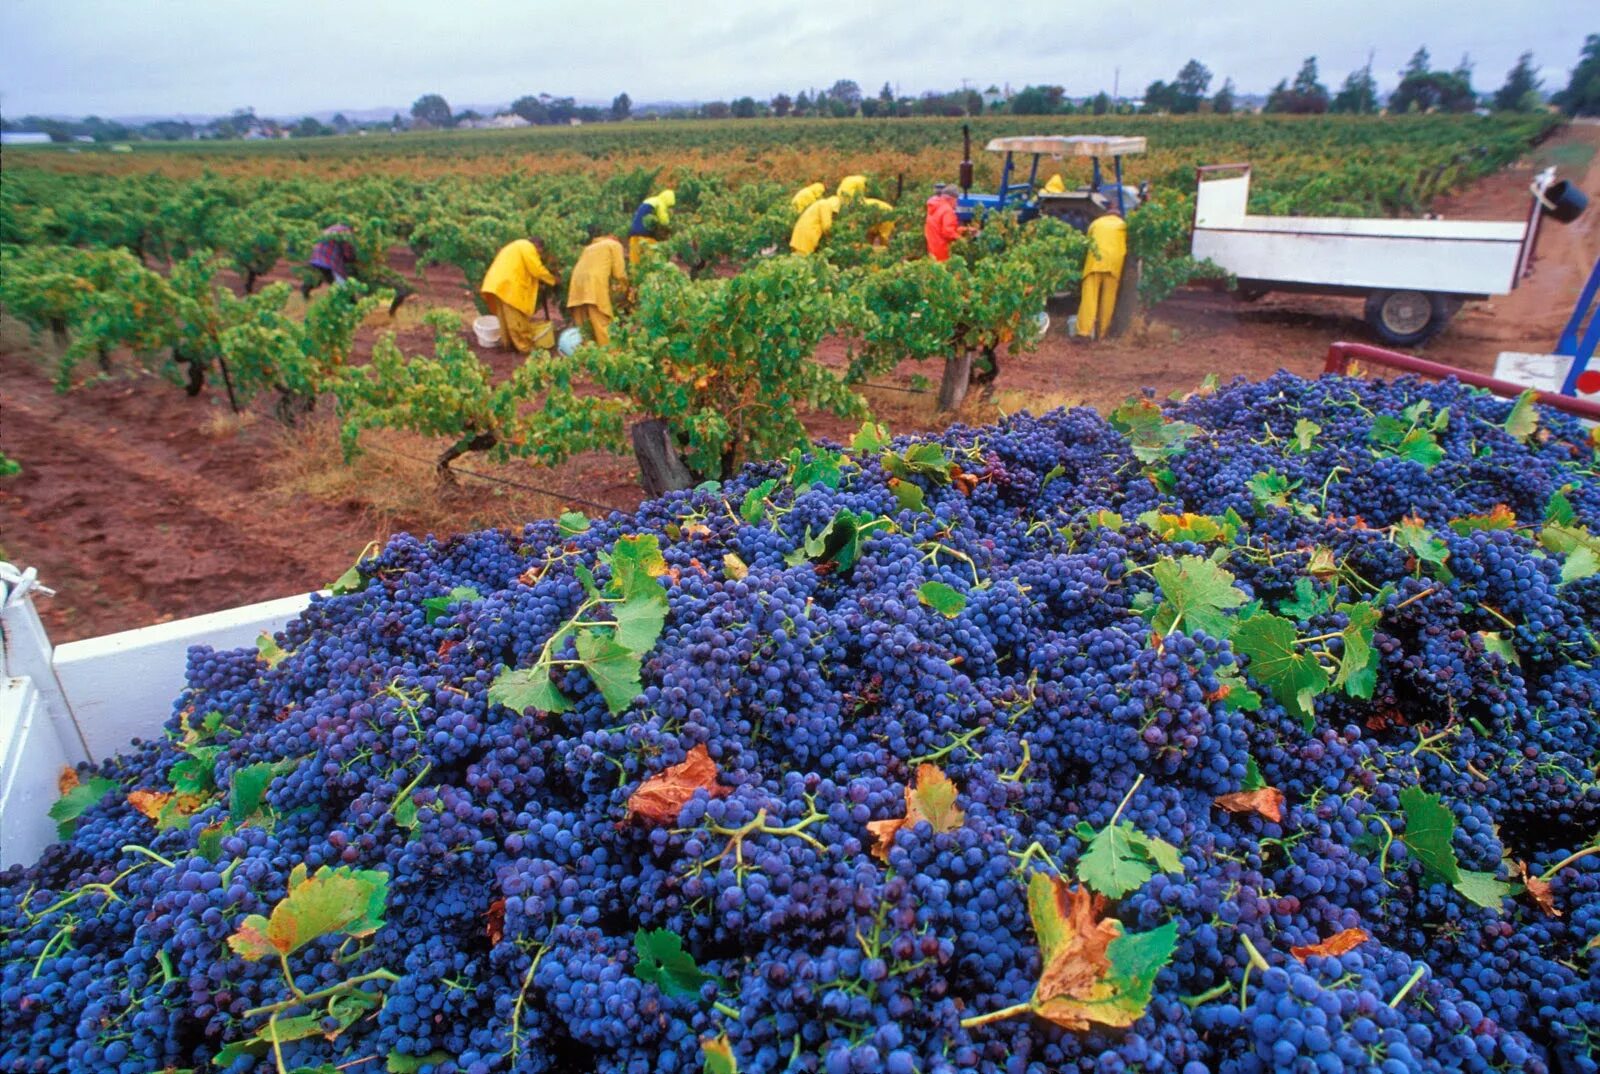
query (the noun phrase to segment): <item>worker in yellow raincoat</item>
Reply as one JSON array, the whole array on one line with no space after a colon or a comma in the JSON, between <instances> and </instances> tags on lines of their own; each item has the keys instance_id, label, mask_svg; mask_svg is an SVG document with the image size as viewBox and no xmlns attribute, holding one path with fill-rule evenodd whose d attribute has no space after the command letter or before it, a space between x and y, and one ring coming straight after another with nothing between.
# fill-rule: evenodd
<instances>
[{"instance_id":1,"label":"worker in yellow raincoat","mask_svg":"<svg viewBox=\"0 0 1600 1074\"><path fill-rule=\"evenodd\" d=\"M1077 319L1077 335L1081 338L1097 339L1105 336L1110 327L1116 304L1120 279L1126 258L1126 224L1120 215L1113 211L1099 217L1090 224L1087 231L1092 246L1084 264L1081 299Z\"/></svg>"},{"instance_id":2,"label":"worker in yellow raincoat","mask_svg":"<svg viewBox=\"0 0 1600 1074\"><path fill-rule=\"evenodd\" d=\"M796 214L800 213L826 194L825 185L818 180L802 188L791 197L791 204Z\"/></svg>"},{"instance_id":3,"label":"worker in yellow raincoat","mask_svg":"<svg viewBox=\"0 0 1600 1074\"><path fill-rule=\"evenodd\" d=\"M867 178L863 175L849 175L840 180L835 195L842 198L852 198L861 196L866 192Z\"/></svg>"},{"instance_id":4,"label":"worker in yellow raincoat","mask_svg":"<svg viewBox=\"0 0 1600 1074\"><path fill-rule=\"evenodd\" d=\"M629 263L637 265L644 246L655 243L665 237L670 221L671 210L675 205L675 191L667 189L643 200L634 213L629 230Z\"/></svg>"},{"instance_id":5,"label":"worker in yellow raincoat","mask_svg":"<svg viewBox=\"0 0 1600 1074\"><path fill-rule=\"evenodd\" d=\"M1066 185L1060 173L1054 173L1049 178L1042 189L1044 193L1055 194L1061 194L1066 193Z\"/></svg>"},{"instance_id":6,"label":"worker in yellow raincoat","mask_svg":"<svg viewBox=\"0 0 1600 1074\"><path fill-rule=\"evenodd\" d=\"M554 288L558 278L548 266L537 240L525 238L510 242L497 253L480 286L480 293L490 312L498 318L502 327L502 344L526 355L533 349L538 333L532 316L538 307L540 283Z\"/></svg>"},{"instance_id":7,"label":"worker in yellow raincoat","mask_svg":"<svg viewBox=\"0 0 1600 1074\"><path fill-rule=\"evenodd\" d=\"M585 330L585 334L603 346L609 343L609 325L613 317L611 286L613 282L627 283L627 275L621 243L613 236L595 233L580 255L572 271L566 306L575 322Z\"/></svg>"},{"instance_id":8,"label":"worker in yellow raincoat","mask_svg":"<svg viewBox=\"0 0 1600 1074\"><path fill-rule=\"evenodd\" d=\"M790 245L793 252L806 255L813 253L831 230L836 216L842 208L843 200L840 196L820 198L807 207L796 222L792 231Z\"/></svg>"},{"instance_id":9,"label":"worker in yellow raincoat","mask_svg":"<svg viewBox=\"0 0 1600 1074\"><path fill-rule=\"evenodd\" d=\"M890 218L871 225L868 229L869 241L875 246L886 246L894 229L895 221ZM886 215L894 212L894 206L880 199L867 197L862 200L863 205L879 210Z\"/></svg>"}]
</instances>

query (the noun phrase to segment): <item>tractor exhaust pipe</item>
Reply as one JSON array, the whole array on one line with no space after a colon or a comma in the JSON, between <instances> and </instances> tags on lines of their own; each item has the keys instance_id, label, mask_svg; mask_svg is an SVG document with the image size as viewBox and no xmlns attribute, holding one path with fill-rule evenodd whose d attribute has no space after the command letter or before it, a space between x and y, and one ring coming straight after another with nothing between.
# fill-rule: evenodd
<instances>
[{"instance_id":1,"label":"tractor exhaust pipe","mask_svg":"<svg viewBox=\"0 0 1600 1074\"><path fill-rule=\"evenodd\" d=\"M964 195L968 194L973 184L973 164L971 158L970 126L963 123L963 157L959 169L959 184Z\"/></svg>"}]
</instances>

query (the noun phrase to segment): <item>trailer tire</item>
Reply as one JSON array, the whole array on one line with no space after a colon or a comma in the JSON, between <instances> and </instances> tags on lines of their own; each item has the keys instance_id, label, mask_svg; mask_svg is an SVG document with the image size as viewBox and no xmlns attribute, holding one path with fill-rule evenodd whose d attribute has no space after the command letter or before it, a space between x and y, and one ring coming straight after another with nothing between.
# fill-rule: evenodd
<instances>
[{"instance_id":1,"label":"trailer tire","mask_svg":"<svg viewBox=\"0 0 1600 1074\"><path fill-rule=\"evenodd\" d=\"M1443 295L1415 290L1380 290L1369 294L1365 306L1365 320L1374 333L1385 343L1397 346L1417 346L1434 337L1444 328L1459 306Z\"/></svg>"}]
</instances>

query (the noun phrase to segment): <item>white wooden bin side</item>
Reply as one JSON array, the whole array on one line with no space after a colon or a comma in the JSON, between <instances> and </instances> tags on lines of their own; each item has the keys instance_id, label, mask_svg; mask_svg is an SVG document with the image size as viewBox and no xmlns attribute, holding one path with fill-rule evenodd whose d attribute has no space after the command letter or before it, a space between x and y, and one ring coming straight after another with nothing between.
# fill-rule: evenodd
<instances>
[{"instance_id":1,"label":"white wooden bin side","mask_svg":"<svg viewBox=\"0 0 1600 1074\"><path fill-rule=\"evenodd\" d=\"M0 762L0 869L19 863L32 863L57 838L54 824L47 812L59 796L57 777L69 760L39 692L31 677L0 677Z\"/></svg>"},{"instance_id":2,"label":"white wooden bin side","mask_svg":"<svg viewBox=\"0 0 1600 1074\"><path fill-rule=\"evenodd\" d=\"M159 735L184 684L188 649L203 644L220 650L253 646L262 632L276 632L308 606L311 594L303 594L59 645L54 652L54 670L91 756L98 761L123 749L134 737L148 739Z\"/></svg>"}]
</instances>

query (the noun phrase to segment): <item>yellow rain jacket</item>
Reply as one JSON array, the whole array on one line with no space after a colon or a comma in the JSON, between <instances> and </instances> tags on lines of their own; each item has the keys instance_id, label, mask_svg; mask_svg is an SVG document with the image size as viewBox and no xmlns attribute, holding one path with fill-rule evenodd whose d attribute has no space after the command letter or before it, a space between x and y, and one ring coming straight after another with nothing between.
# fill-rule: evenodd
<instances>
[{"instance_id":1,"label":"yellow rain jacket","mask_svg":"<svg viewBox=\"0 0 1600 1074\"><path fill-rule=\"evenodd\" d=\"M796 213L800 213L826 194L826 188L822 182L814 182L798 191L791 199L791 205Z\"/></svg>"},{"instance_id":2,"label":"yellow rain jacket","mask_svg":"<svg viewBox=\"0 0 1600 1074\"><path fill-rule=\"evenodd\" d=\"M486 301L492 298L517 311L531 316L537 307L540 282L554 287L556 278L545 266L536 246L529 239L518 239L508 244L499 251L482 281L480 292Z\"/></svg>"},{"instance_id":3,"label":"yellow rain jacket","mask_svg":"<svg viewBox=\"0 0 1600 1074\"><path fill-rule=\"evenodd\" d=\"M611 281L626 282L627 276L622 247L617 239L605 236L596 239L583 250L572 271L566 304L568 308L591 304L607 315L613 314Z\"/></svg>"},{"instance_id":4,"label":"yellow rain jacket","mask_svg":"<svg viewBox=\"0 0 1600 1074\"><path fill-rule=\"evenodd\" d=\"M871 226L868 233L872 241L879 244L886 244L894 229L895 221L889 218ZM863 204L887 213L892 213L894 208L891 204L877 198L863 198Z\"/></svg>"},{"instance_id":5,"label":"yellow rain jacket","mask_svg":"<svg viewBox=\"0 0 1600 1074\"><path fill-rule=\"evenodd\" d=\"M843 178L839 183L836 193L837 197L856 197L865 193L867 182L866 177L862 175L851 175Z\"/></svg>"},{"instance_id":6,"label":"yellow rain jacket","mask_svg":"<svg viewBox=\"0 0 1600 1074\"><path fill-rule=\"evenodd\" d=\"M1087 234L1093 244L1085 262L1076 333L1081 337L1101 339L1109 332L1116 307L1120 278L1126 260L1126 223L1120 216L1109 212L1090 223Z\"/></svg>"},{"instance_id":7,"label":"yellow rain jacket","mask_svg":"<svg viewBox=\"0 0 1600 1074\"><path fill-rule=\"evenodd\" d=\"M1060 173L1053 173L1042 188L1045 193L1060 194L1066 192L1066 186Z\"/></svg>"},{"instance_id":8,"label":"yellow rain jacket","mask_svg":"<svg viewBox=\"0 0 1600 1074\"><path fill-rule=\"evenodd\" d=\"M793 229L790 242L791 249L797 254L810 254L814 252L822 240L832 229L834 218L842 206L842 197L836 196L822 198L808 206L798 219Z\"/></svg>"},{"instance_id":9,"label":"yellow rain jacket","mask_svg":"<svg viewBox=\"0 0 1600 1074\"><path fill-rule=\"evenodd\" d=\"M1126 223L1121 217L1113 213L1107 213L1094 220L1086 231L1093 247L1085 259L1084 273L1104 272L1120 278L1126 256Z\"/></svg>"}]
</instances>

